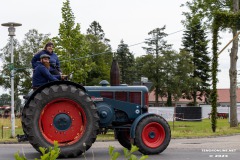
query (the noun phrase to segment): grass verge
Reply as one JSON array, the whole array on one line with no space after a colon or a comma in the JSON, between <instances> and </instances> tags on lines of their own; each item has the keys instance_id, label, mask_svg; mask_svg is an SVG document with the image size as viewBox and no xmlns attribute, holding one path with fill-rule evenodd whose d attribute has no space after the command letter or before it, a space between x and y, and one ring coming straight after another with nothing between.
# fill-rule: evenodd
<instances>
[{"instance_id":1,"label":"grass verge","mask_svg":"<svg viewBox=\"0 0 240 160\"><path fill-rule=\"evenodd\" d=\"M194 138L209 137L222 136L231 135L240 134L240 128L239 124L238 127L230 127L230 123L229 123L228 119L218 119L217 122L217 127L216 132L212 132L211 120L209 119L204 119L201 121L192 122L186 121L181 121L169 122L169 124L171 127L172 134L172 138Z\"/></svg>"}]
</instances>

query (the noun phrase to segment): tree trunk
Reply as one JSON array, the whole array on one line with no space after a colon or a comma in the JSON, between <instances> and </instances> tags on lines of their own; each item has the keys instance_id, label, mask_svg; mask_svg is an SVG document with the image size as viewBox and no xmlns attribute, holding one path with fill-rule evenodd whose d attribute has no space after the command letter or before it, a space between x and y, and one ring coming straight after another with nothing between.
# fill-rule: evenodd
<instances>
[{"instance_id":1,"label":"tree trunk","mask_svg":"<svg viewBox=\"0 0 240 160\"><path fill-rule=\"evenodd\" d=\"M172 106L172 96L171 92L168 92L167 101L167 105L168 107Z\"/></svg>"},{"instance_id":2,"label":"tree trunk","mask_svg":"<svg viewBox=\"0 0 240 160\"><path fill-rule=\"evenodd\" d=\"M158 84L155 89L155 106L159 106L159 99L158 101L159 95L159 89Z\"/></svg>"},{"instance_id":3,"label":"tree trunk","mask_svg":"<svg viewBox=\"0 0 240 160\"><path fill-rule=\"evenodd\" d=\"M192 105L197 106L197 92L195 91L195 87L194 89L193 97L194 101L194 104Z\"/></svg>"},{"instance_id":4,"label":"tree trunk","mask_svg":"<svg viewBox=\"0 0 240 160\"><path fill-rule=\"evenodd\" d=\"M237 63L238 43L238 38L237 38L233 40L233 42L230 55L230 68L229 72L230 82L230 127L235 127L238 125L237 114L237 107L236 109L237 99L236 91L237 87L237 72L236 67ZM238 12L239 5L239 1L237 0L233 0L233 10L235 13ZM232 33L234 38L237 34L237 28L235 27L236 28L232 28Z\"/></svg>"}]
</instances>

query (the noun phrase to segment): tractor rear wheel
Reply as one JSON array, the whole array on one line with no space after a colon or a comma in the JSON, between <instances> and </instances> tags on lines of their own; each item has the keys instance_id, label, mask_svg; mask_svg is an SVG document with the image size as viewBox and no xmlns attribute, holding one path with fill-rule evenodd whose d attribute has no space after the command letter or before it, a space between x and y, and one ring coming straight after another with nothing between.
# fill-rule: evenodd
<instances>
[{"instance_id":1,"label":"tractor rear wheel","mask_svg":"<svg viewBox=\"0 0 240 160\"><path fill-rule=\"evenodd\" d=\"M96 108L94 104L87 94L82 90L74 86L65 84L55 85L45 88L39 93L36 94L30 102L28 106L25 106L23 111L22 118L23 130L28 136L29 141L34 148L39 152L39 147L49 148L49 145L53 147L54 141L58 142L60 149L60 157L76 157L80 155L91 147L96 138L99 127L98 125L99 119Z\"/></svg>"},{"instance_id":2,"label":"tractor rear wheel","mask_svg":"<svg viewBox=\"0 0 240 160\"><path fill-rule=\"evenodd\" d=\"M136 129L135 144L139 149L140 152L146 155L156 154L160 153L166 149L170 141L171 137L171 131L167 121L160 116L156 115L152 116L148 116L142 119L138 124Z\"/></svg>"}]
</instances>

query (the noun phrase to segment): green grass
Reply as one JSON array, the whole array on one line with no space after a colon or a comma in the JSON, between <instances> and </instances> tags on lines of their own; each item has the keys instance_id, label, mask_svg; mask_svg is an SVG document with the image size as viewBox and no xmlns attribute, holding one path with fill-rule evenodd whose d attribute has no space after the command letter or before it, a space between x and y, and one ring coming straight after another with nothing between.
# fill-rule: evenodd
<instances>
[{"instance_id":1,"label":"green grass","mask_svg":"<svg viewBox=\"0 0 240 160\"><path fill-rule=\"evenodd\" d=\"M230 126L228 119L218 119L217 122L217 128L215 133L212 132L211 125L211 120L209 119L203 119L205 120L192 122L188 121L179 121L169 122L171 129L172 134L172 138L194 138L207 137L222 136L229 135L240 134L240 126L232 128ZM11 136L11 122L10 118L5 119L1 117L0 122L0 142L17 142L17 139L10 138ZM113 131L109 130L106 134L101 134L97 136L97 141L115 140L114 139L114 135ZM21 123L21 121L18 117L15 122L16 127L15 130L15 135L19 134L23 134ZM3 129L3 133L2 131L2 126L6 127L10 127L6 129Z\"/></svg>"},{"instance_id":2,"label":"green grass","mask_svg":"<svg viewBox=\"0 0 240 160\"><path fill-rule=\"evenodd\" d=\"M186 121L181 121L169 122L169 124L171 128L172 134L172 138L194 138L207 137L222 136L229 135L240 134L240 126L236 127L230 127L230 125L228 121L228 119L217 119L217 127L216 132L212 132L211 124L211 120L209 119L203 119L205 120L192 122Z\"/></svg>"},{"instance_id":3,"label":"green grass","mask_svg":"<svg viewBox=\"0 0 240 160\"><path fill-rule=\"evenodd\" d=\"M8 118L0 118L0 142L17 142L17 139L15 138L11 138L11 121L10 117ZM15 121L15 137L18 134L23 134L22 126L21 124L21 120L18 118L16 118Z\"/></svg>"}]
</instances>

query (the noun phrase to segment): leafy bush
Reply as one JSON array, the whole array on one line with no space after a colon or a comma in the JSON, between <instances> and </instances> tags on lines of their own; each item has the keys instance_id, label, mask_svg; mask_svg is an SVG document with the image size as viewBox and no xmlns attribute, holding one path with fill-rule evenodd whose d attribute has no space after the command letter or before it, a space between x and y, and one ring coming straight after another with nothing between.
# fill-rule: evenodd
<instances>
[{"instance_id":1,"label":"leafy bush","mask_svg":"<svg viewBox=\"0 0 240 160\"><path fill-rule=\"evenodd\" d=\"M38 149L41 151L42 155L40 160L56 160L58 157L60 153L60 149L57 141L54 141L54 147L45 148L41 147ZM124 157L128 160L138 160L137 156L133 154L135 152L139 150L139 148L133 145L132 144L130 152L129 150L125 148L123 149L124 153ZM110 160L117 160L117 159L120 155L120 153L118 152L114 152L115 147L109 146L109 150ZM15 160L27 160L27 157L26 159L25 155L20 156L18 151L18 153L14 154ZM148 158L148 155L142 155L139 160L144 160ZM38 160L36 157L34 160ZM86 157L85 158L86 160Z\"/></svg>"},{"instance_id":2,"label":"leafy bush","mask_svg":"<svg viewBox=\"0 0 240 160\"><path fill-rule=\"evenodd\" d=\"M132 144L130 152L128 149L124 148L123 149L124 153L124 157L128 160L138 160L137 156L133 154L135 152L139 150L139 148L137 146L133 145ZM109 154L111 159L109 160L117 160L117 159L120 155L120 153L118 152L114 152L114 150L115 148L111 146L109 146ZM139 160L144 160L148 158L148 155L142 155Z\"/></svg>"},{"instance_id":3,"label":"leafy bush","mask_svg":"<svg viewBox=\"0 0 240 160\"><path fill-rule=\"evenodd\" d=\"M39 158L42 158L39 160L56 160L58 157L60 153L60 149L58 145L58 142L56 141L54 141L54 147L50 147L47 149L48 148L39 147L39 149L42 154L43 155ZM14 154L15 160L26 160L28 159L24 156L26 155L20 156L19 153L19 152L15 154L15 156ZM38 160L36 157L34 160Z\"/></svg>"}]
</instances>

